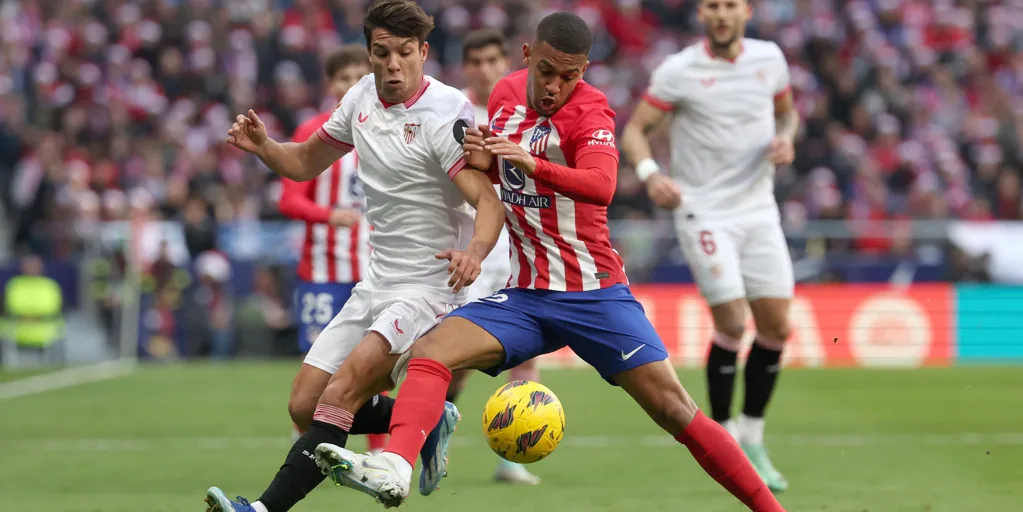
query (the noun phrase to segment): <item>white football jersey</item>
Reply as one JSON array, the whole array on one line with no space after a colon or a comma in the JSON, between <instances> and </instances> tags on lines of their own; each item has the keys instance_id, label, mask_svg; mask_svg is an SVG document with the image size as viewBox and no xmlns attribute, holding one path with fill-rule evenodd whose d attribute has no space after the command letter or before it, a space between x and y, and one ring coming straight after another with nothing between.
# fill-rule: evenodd
<instances>
[{"instance_id":1,"label":"white football jersey","mask_svg":"<svg viewBox=\"0 0 1023 512\"><path fill-rule=\"evenodd\" d=\"M465 290L455 295L447 285L449 261L434 258L436 254L447 249L466 249L472 234L473 211L451 180L466 164L461 154L465 128L475 122L472 105L460 91L427 76L414 96L404 103L391 105L382 102L375 89L374 76L370 74L361 79L344 97L329 119L317 133L327 143L344 150L355 148L361 161L359 175L363 184L367 209L366 217L372 228L369 241L372 248L367 276L377 290L398 295L411 288L449 302L463 302Z\"/></svg>"},{"instance_id":2,"label":"white football jersey","mask_svg":"<svg viewBox=\"0 0 1023 512\"><path fill-rule=\"evenodd\" d=\"M778 211L773 195L774 166L765 158L767 148L776 133L774 107L774 100L789 89L788 65L782 52L776 43L748 38L743 40L741 53L732 61L713 56L705 41L692 45L669 57L654 70L645 99L654 106L673 114L670 129L671 158L670 173L682 189L683 204L681 213L718 218L770 211L777 217Z\"/></svg>"},{"instance_id":3,"label":"white football jersey","mask_svg":"<svg viewBox=\"0 0 1023 512\"><path fill-rule=\"evenodd\" d=\"M482 273L495 274L504 274L509 278L511 274L511 265L510 260L511 256L509 239L507 231L503 229L493 250L489 254L482 264ZM480 104L473 100L473 106L475 117L477 124L489 123L489 117L486 104ZM468 88L462 91L468 98L476 99ZM495 185L495 189L500 197L500 185Z\"/></svg>"}]
</instances>

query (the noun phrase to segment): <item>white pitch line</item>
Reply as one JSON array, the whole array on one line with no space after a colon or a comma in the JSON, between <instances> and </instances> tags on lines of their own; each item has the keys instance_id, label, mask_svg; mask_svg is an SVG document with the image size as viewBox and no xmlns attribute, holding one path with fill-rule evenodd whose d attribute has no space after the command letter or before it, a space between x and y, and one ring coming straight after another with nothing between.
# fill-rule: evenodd
<instances>
[{"instance_id":1,"label":"white pitch line","mask_svg":"<svg viewBox=\"0 0 1023 512\"><path fill-rule=\"evenodd\" d=\"M133 373L137 369L134 361L116 360L103 362L96 364L71 368L24 378L0 384L0 401L38 394L50 391L117 378Z\"/></svg>"},{"instance_id":2,"label":"white pitch line","mask_svg":"<svg viewBox=\"0 0 1023 512\"><path fill-rule=\"evenodd\" d=\"M274 437L236 437L137 439L10 439L0 442L0 448L14 450L54 452L61 451L82 453L97 452L137 452L153 450L197 450L208 451L238 449L254 450L265 449L287 449L293 442L286 436ZM773 446L801 446L843 448L865 447L909 446L1023 445L1023 432L981 434L977 433L904 435L900 434L872 435L822 435L804 434L768 436L768 442ZM562 446L578 449L590 449L675 446L677 442L668 436L577 436L566 435L562 442ZM451 445L459 447L484 446L484 439L472 439L462 436L451 439Z\"/></svg>"}]
</instances>

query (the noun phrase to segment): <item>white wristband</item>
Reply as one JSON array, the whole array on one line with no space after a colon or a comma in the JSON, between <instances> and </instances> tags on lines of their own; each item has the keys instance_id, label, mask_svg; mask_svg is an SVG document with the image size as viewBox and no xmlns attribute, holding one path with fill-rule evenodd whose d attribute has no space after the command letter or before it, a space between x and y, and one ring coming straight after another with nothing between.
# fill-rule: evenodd
<instances>
[{"instance_id":1,"label":"white wristband","mask_svg":"<svg viewBox=\"0 0 1023 512\"><path fill-rule=\"evenodd\" d=\"M635 171L638 177L642 182L646 182L650 176L660 172L660 167L653 159L647 158L637 164Z\"/></svg>"}]
</instances>

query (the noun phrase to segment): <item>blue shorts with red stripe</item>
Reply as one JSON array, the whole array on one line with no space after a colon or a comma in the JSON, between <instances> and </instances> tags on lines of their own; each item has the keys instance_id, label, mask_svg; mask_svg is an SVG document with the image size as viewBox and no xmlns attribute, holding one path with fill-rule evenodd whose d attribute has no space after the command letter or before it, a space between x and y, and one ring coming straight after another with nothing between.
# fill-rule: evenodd
<instances>
[{"instance_id":1,"label":"blue shorts with red stripe","mask_svg":"<svg viewBox=\"0 0 1023 512\"><path fill-rule=\"evenodd\" d=\"M665 360L668 356L662 341L647 318L643 308L625 285L618 284L604 289L578 292L567 292L513 288L503 289L490 296L468 304L448 314L466 319L487 331L504 346L505 363L482 371L493 376L535 357L568 346L610 383L615 375L645 364Z\"/></svg>"}]
</instances>

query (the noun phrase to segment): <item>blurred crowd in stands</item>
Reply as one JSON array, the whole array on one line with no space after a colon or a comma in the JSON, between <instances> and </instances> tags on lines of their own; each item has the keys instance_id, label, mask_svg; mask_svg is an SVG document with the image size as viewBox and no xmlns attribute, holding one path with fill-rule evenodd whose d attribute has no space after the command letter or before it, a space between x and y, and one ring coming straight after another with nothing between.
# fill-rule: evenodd
<instances>
[{"instance_id":1,"label":"blurred crowd in stands","mask_svg":"<svg viewBox=\"0 0 1023 512\"><path fill-rule=\"evenodd\" d=\"M232 266L216 259L218 226L252 220L279 220L276 177L258 162L222 143L233 116L252 107L261 115L274 138L287 139L301 121L335 104L321 93L321 61L337 45L362 41L361 22L367 0L7 0L0 3L0 198L17 250L57 259L79 255L83 241L96 239L100 222L123 220L181 220L185 247L196 265L196 279L171 277L178 261L161 251L149 275L155 297L145 321L172 332L182 302L204 318L203 352L217 353L227 316L254 319L285 340L291 323L281 276L263 267L256 272L252 292L240 303L221 291ZM747 36L775 40L787 55L797 106L804 120L794 165L778 170L777 197L787 227L797 229L811 219L875 221L909 219L1022 219L1020 171L1023 157L1023 0L753 0L755 14ZM520 67L519 50L540 17L552 10L573 10L590 22L596 38L586 79L606 93L622 124L647 85L649 73L663 58L702 37L695 13L699 0L425 0L420 3L437 18L426 73L461 87L461 37L469 30L486 26L502 28L509 36L513 66ZM632 170L623 165L610 217L617 220L642 220L666 216L654 210ZM852 246L855 250L881 253L894 250L890 237L870 235L869 230ZM651 234L630 230L622 245L656 258ZM668 157L666 141L656 149L662 162Z\"/></svg>"},{"instance_id":2,"label":"blurred crowd in stands","mask_svg":"<svg viewBox=\"0 0 1023 512\"><path fill-rule=\"evenodd\" d=\"M274 137L287 137L302 120L333 105L321 92L320 62L325 54L342 43L360 41L364 0L8 0L0 6L0 188L9 217L15 218L17 246L53 256L73 254L76 239L91 234L94 221L148 217L181 220L187 227L189 250L193 255L216 246L215 225L239 220L276 218L274 177L256 161L221 143L234 114L253 107L266 121ZM1016 0L757 0L748 36L775 40L786 52L798 106L805 120L795 165L779 170L777 190L783 214L790 226L806 219L1021 218L1020 175L1023 136L1023 2ZM587 79L605 91L623 123L647 83L649 71L666 56L701 36L694 14L698 0L469 0L428 0L420 2L437 17L427 73L460 86L460 38L468 30L483 26L501 27L511 36L513 57L547 10L572 9L591 22L596 38ZM612 217L637 219L657 216L629 168L623 168Z\"/></svg>"}]
</instances>

